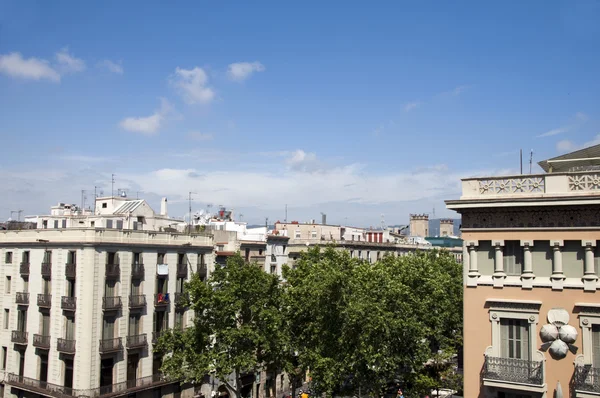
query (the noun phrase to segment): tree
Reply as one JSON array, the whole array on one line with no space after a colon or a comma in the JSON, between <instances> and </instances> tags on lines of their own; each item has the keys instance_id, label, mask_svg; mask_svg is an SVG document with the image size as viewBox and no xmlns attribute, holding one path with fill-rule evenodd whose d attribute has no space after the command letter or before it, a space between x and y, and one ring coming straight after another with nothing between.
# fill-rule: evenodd
<instances>
[{"instance_id":1,"label":"tree","mask_svg":"<svg viewBox=\"0 0 600 398\"><path fill-rule=\"evenodd\" d=\"M347 252L328 247L323 250L317 247L310 250L303 256L294 269L285 269L286 286L285 303L286 317L293 320L289 333L292 347L296 350L301 368L310 369L314 390L327 395L358 392L379 394L389 381L401 378L404 385L419 390L429 387L421 382L427 373L426 363L439 352L450 352L460 345L462 322L462 268L447 252L429 251L401 257L387 256L374 264L351 257Z\"/></svg>"},{"instance_id":2,"label":"tree","mask_svg":"<svg viewBox=\"0 0 600 398\"><path fill-rule=\"evenodd\" d=\"M277 276L265 273L255 264L246 263L239 253L227 260L226 265L216 268L207 281L203 282L196 273L184 288L188 291L190 308L196 313L192 326L184 330L174 330L162 337L159 342L158 350L165 353L162 370L170 377L188 382L199 382L208 374L212 372L224 383L232 397L239 397L242 388L241 377L245 371L252 373L266 365L281 366L281 362L288 357L282 353L286 346L286 338L281 309L282 295L280 282Z\"/></svg>"}]
</instances>

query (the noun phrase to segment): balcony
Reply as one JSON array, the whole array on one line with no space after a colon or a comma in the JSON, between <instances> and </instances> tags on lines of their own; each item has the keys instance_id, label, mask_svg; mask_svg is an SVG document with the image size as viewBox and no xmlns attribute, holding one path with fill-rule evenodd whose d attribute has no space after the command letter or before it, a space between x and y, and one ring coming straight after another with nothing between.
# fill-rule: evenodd
<instances>
[{"instance_id":1,"label":"balcony","mask_svg":"<svg viewBox=\"0 0 600 398\"><path fill-rule=\"evenodd\" d=\"M149 390L175 382L160 374L155 374L150 376L122 382L93 389L74 389L31 378L9 373L6 377L6 383L19 389L42 396L58 398L73 397L91 397L102 398L124 396L138 392Z\"/></svg>"},{"instance_id":2,"label":"balcony","mask_svg":"<svg viewBox=\"0 0 600 398\"><path fill-rule=\"evenodd\" d=\"M600 395L600 368L595 368L588 365L583 365L577 364L575 367L575 371L573 379L573 384L576 396L580 395L576 393L595 393L594 396L597 394Z\"/></svg>"},{"instance_id":3,"label":"balcony","mask_svg":"<svg viewBox=\"0 0 600 398\"><path fill-rule=\"evenodd\" d=\"M50 344L51 338L50 336L35 334L33 336L33 346L44 349L50 349Z\"/></svg>"},{"instance_id":4,"label":"balcony","mask_svg":"<svg viewBox=\"0 0 600 398\"><path fill-rule=\"evenodd\" d=\"M170 298L168 293L158 293L160 294L155 294L154 301L154 305L157 310L164 310L169 307L170 302Z\"/></svg>"},{"instance_id":5,"label":"balcony","mask_svg":"<svg viewBox=\"0 0 600 398\"><path fill-rule=\"evenodd\" d=\"M61 296L61 307L63 310L70 311L75 311L76 309L76 297L65 296Z\"/></svg>"},{"instance_id":6,"label":"balcony","mask_svg":"<svg viewBox=\"0 0 600 398\"><path fill-rule=\"evenodd\" d=\"M71 340L60 338L57 341L57 351L68 354L75 354L76 350L76 340Z\"/></svg>"},{"instance_id":7,"label":"balcony","mask_svg":"<svg viewBox=\"0 0 600 398\"><path fill-rule=\"evenodd\" d=\"M109 279L118 279L120 276L120 265L118 264L106 264L105 273L106 278Z\"/></svg>"},{"instance_id":8,"label":"balcony","mask_svg":"<svg viewBox=\"0 0 600 398\"><path fill-rule=\"evenodd\" d=\"M30 263L28 262L21 262L20 265L20 272L21 276L28 276L30 273Z\"/></svg>"},{"instance_id":9,"label":"balcony","mask_svg":"<svg viewBox=\"0 0 600 398\"><path fill-rule=\"evenodd\" d=\"M207 268L206 264L201 263L197 265L197 271L201 279L204 280L207 276L208 271Z\"/></svg>"},{"instance_id":10,"label":"balcony","mask_svg":"<svg viewBox=\"0 0 600 398\"><path fill-rule=\"evenodd\" d=\"M76 264L72 263L67 263L65 267L65 277L68 279L75 279L76 277Z\"/></svg>"},{"instance_id":11,"label":"balcony","mask_svg":"<svg viewBox=\"0 0 600 398\"><path fill-rule=\"evenodd\" d=\"M187 264L185 263L181 263L183 264L177 264L177 277L179 278L183 278L187 277Z\"/></svg>"},{"instance_id":12,"label":"balcony","mask_svg":"<svg viewBox=\"0 0 600 398\"><path fill-rule=\"evenodd\" d=\"M158 331L154 331L152 334L152 344L156 344L161 336L166 332L166 329Z\"/></svg>"},{"instance_id":13,"label":"balcony","mask_svg":"<svg viewBox=\"0 0 600 398\"><path fill-rule=\"evenodd\" d=\"M103 310L108 311L114 311L118 310L122 308L122 301L120 296L115 296L113 297L103 297Z\"/></svg>"},{"instance_id":14,"label":"balcony","mask_svg":"<svg viewBox=\"0 0 600 398\"><path fill-rule=\"evenodd\" d=\"M132 264L132 278L137 279L141 279L144 277L145 273L145 269L143 264Z\"/></svg>"},{"instance_id":15,"label":"balcony","mask_svg":"<svg viewBox=\"0 0 600 398\"><path fill-rule=\"evenodd\" d=\"M49 278L51 277L52 265L52 263L50 262L43 262L41 265L41 273L42 277Z\"/></svg>"},{"instance_id":16,"label":"balcony","mask_svg":"<svg viewBox=\"0 0 600 398\"><path fill-rule=\"evenodd\" d=\"M175 306L178 308L183 308L187 307L189 301L189 297L188 293L184 292L185 293L175 293L174 298L175 302Z\"/></svg>"},{"instance_id":17,"label":"balcony","mask_svg":"<svg viewBox=\"0 0 600 398\"><path fill-rule=\"evenodd\" d=\"M530 389L541 392L546 388L545 384L544 363L543 358L537 361L520 359L485 356L485 360L482 374L484 386L519 389L519 386L526 386Z\"/></svg>"},{"instance_id":18,"label":"balcony","mask_svg":"<svg viewBox=\"0 0 600 398\"><path fill-rule=\"evenodd\" d=\"M28 343L28 332L13 330L11 336L11 342L15 343L16 344L27 345Z\"/></svg>"},{"instance_id":19,"label":"balcony","mask_svg":"<svg viewBox=\"0 0 600 398\"><path fill-rule=\"evenodd\" d=\"M52 296L48 294L38 294L37 301L38 306L41 308L51 308L51 302Z\"/></svg>"},{"instance_id":20,"label":"balcony","mask_svg":"<svg viewBox=\"0 0 600 398\"><path fill-rule=\"evenodd\" d=\"M17 292L16 295L15 301L17 305L29 305L29 293L23 292Z\"/></svg>"},{"instance_id":21,"label":"balcony","mask_svg":"<svg viewBox=\"0 0 600 398\"><path fill-rule=\"evenodd\" d=\"M145 334L139 334L141 335L127 336L126 343L126 345L128 349L138 349L147 347L147 335Z\"/></svg>"},{"instance_id":22,"label":"balcony","mask_svg":"<svg viewBox=\"0 0 600 398\"><path fill-rule=\"evenodd\" d=\"M101 354L116 352L121 351L123 348L122 341L120 337L116 338L108 339L101 339L99 342L99 350Z\"/></svg>"},{"instance_id":23,"label":"balcony","mask_svg":"<svg viewBox=\"0 0 600 398\"><path fill-rule=\"evenodd\" d=\"M145 308L147 303L146 300L146 296L144 295L130 295L129 298L129 308L132 309L140 309Z\"/></svg>"}]
</instances>

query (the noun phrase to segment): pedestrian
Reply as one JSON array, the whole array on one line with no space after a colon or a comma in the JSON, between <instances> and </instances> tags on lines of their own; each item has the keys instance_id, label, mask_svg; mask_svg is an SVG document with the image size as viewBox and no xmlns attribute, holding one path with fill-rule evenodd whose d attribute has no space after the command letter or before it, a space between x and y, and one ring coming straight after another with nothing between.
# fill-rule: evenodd
<instances>
[{"instance_id":1,"label":"pedestrian","mask_svg":"<svg viewBox=\"0 0 600 398\"><path fill-rule=\"evenodd\" d=\"M397 396L397 398L404 398L404 397L403 393L401 389L398 389Z\"/></svg>"}]
</instances>

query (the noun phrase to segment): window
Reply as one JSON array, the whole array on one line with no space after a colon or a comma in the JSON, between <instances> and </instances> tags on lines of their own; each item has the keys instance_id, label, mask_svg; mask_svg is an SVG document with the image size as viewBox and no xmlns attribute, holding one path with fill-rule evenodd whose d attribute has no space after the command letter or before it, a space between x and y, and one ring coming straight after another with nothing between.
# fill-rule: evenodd
<instances>
[{"instance_id":1,"label":"window","mask_svg":"<svg viewBox=\"0 0 600 398\"><path fill-rule=\"evenodd\" d=\"M69 251L67 257L67 264L76 264L76 251Z\"/></svg>"},{"instance_id":2,"label":"window","mask_svg":"<svg viewBox=\"0 0 600 398\"><path fill-rule=\"evenodd\" d=\"M2 355L1 370L5 370L6 369L7 359L7 347L2 347ZM4 396L2 395L0 395L0 396Z\"/></svg>"},{"instance_id":3,"label":"window","mask_svg":"<svg viewBox=\"0 0 600 398\"><path fill-rule=\"evenodd\" d=\"M600 367L600 324L593 324L592 327L592 366L596 368Z\"/></svg>"},{"instance_id":4,"label":"window","mask_svg":"<svg viewBox=\"0 0 600 398\"><path fill-rule=\"evenodd\" d=\"M166 254L164 253L158 253L157 258L157 263L160 264L165 264L165 260Z\"/></svg>"},{"instance_id":5,"label":"window","mask_svg":"<svg viewBox=\"0 0 600 398\"><path fill-rule=\"evenodd\" d=\"M503 264L504 272L508 275L521 275L523 260L523 253L520 241L516 240L505 241L503 256Z\"/></svg>"},{"instance_id":6,"label":"window","mask_svg":"<svg viewBox=\"0 0 600 398\"><path fill-rule=\"evenodd\" d=\"M133 255L133 264L143 264L142 260L141 253L137 252L138 253L134 252Z\"/></svg>"},{"instance_id":7,"label":"window","mask_svg":"<svg viewBox=\"0 0 600 398\"><path fill-rule=\"evenodd\" d=\"M350 250L350 257L353 258L354 256L354 250Z\"/></svg>"},{"instance_id":8,"label":"window","mask_svg":"<svg viewBox=\"0 0 600 398\"><path fill-rule=\"evenodd\" d=\"M8 309L4 309L4 329L8 329L9 327L9 322L10 310Z\"/></svg>"},{"instance_id":9,"label":"window","mask_svg":"<svg viewBox=\"0 0 600 398\"><path fill-rule=\"evenodd\" d=\"M217 251L224 251L224 245L217 245Z\"/></svg>"},{"instance_id":10,"label":"window","mask_svg":"<svg viewBox=\"0 0 600 398\"><path fill-rule=\"evenodd\" d=\"M108 229L112 229L113 227L113 220L107 220L106 223L106 228Z\"/></svg>"},{"instance_id":11,"label":"window","mask_svg":"<svg viewBox=\"0 0 600 398\"><path fill-rule=\"evenodd\" d=\"M317 237L317 231L313 231L315 230L311 231L311 237L312 239L316 239Z\"/></svg>"},{"instance_id":12,"label":"window","mask_svg":"<svg viewBox=\"0 0 600 398\"><path fill-rule=\"evenodd\" d=\"M119 264L119 260L118 255L116 252L108 252L107 255L107 264Z\"/></svg>"},{"instance_id":13,"label":"window","mask_svg":"<svg viewBox=\"0 0 600 398\"><path fill-rule=\"evenodd\" d=\"M11 264L12 262L13 252L11 251L7 251L5 254L5 263L7 264Z\"/></svg>"},{"instance_id":14,"label":"window","mask_svg":"<svg viewBox=\"0 0 600 398\"><path fill-rule=\"evenodd\" d=\"M360 249L358 252L358 258L361 259L362 259L362 252Z\"/></svg>"},{"instance_id":15,"label":"window","mask_svg":"<svg viewBox=\"0 0 600 398\"><path fill-rule=\"evenodd\" d=\"M5 292L6 294L10 294L11 292L11 276L6 276Z\"/></svg>"},{"instance_id":16,"label":"window","mask_svg":"<svg viewBox=\"0 0 600 398\"><path fill-rule=\"evenodd\" d=\"M275 274L276 272L276 267L277 269L276 265L271 265L270 270L271 274Z\"/></svg>"},{"instance_id":17,"label":"window","mask_svg":"<svg viewBox=\"0 0 600 398\"><path fill-rule=\"evenodd\" d=\"M501 329L501 356L505 358L528 359L530 358L529 330L529 324L527 320L517 319L502 319L500 323Z\"/></svg>"},{"instance_id":18,"label":"window","mask_svg":"<svg viewBox=\"0 0 600 398\"><path fill-rule=\"evenodd\" d=\"M90 227L94 228L95 226L95 221L91 221L90 223Z\"/></svg>"},{"instance_id":19,"label":"window","mask_svg":"<svg viewBox=\"0 0 600 398\"><path fill-rule=\"evenodd\" d=\"M120 230L124 229L123 228L123 221L121 220L117 220L116 223L116 228Z\"/></svg>"},{"instance_id":20,"label":"window","mask_svg":"<svg viewBox=\"0 0 600 398\"><path fill-rule=\"evenodd\" d=\"M282 254L285 254L286 250L286 245L283 245L282 248Z\"/></svg>"},{"instance_id":21,"label":"window","mask_svg":"<svg viewBox=\"0 0 600 398\"><path fill-rule=\"evenodd\" d=\"M175 314L174 325L176 329L183 329L184 325L184 321L183 312L179 311L176 311Z\"/></svg>"},{"instance_id":22,"label":"window","mask_svg":"<svg viewBox=\"0 0 600 398\"><path fill-rule=\"evenodd\" d=\"M262 255L263 254L263 250L261 249L259 249L259 255Z\"/></svg>"},{"instance_id":23,"label":"window","mask_svg":"<svg viewBox=\"0 0 600 398\"><path fill-rule=\"evenodd\" d=\"M68 220L64 219L62 221L62 228L66 228L67 226L67 221Z\"/></svg>"},{"instance_id":24,"label":"window","mask_svg":"<svg viewBox=\"0 0 600 398\"><path fill-rule=\"evenodd\" d=\"M295 230L295 239L300 239L301 237L301 233L298 229L296 232Z\"/></svg>"},{"instance_id":25,"label":"window","mask_svg":"<svg viewBox=\"0 0 600 398\"><path fill-rule=\"evenodd\" d=\"M30 252L28 251L24 251L22 254L22 263L27 264L29 264L30 260Z\"/></svg>"},{"instance_id":26,"label":"window","mask_svg":"<svg viewBox=\"0 0 600 398\"><path fill-rule=\"evenodd\" d=\"M59 221L58 220L54 220L54 229L58 229L59 223Z\"/></svg>"},{"instance_id":27,"label":"window","mask_svg":"<svg viewBox=\"0 0 600 398\"><path fill-rule=\"evenodd\" d=\"M48 227L48 220L44 220L43 219L42 224L43 229L47 229Z\"/></svg>"},{"instance_id":28,"label":"window","mask_svg":"<svg viewBox=\"0 0 600 398\"><path fill-rule=\"evenodd\" d=\"M47 249L44 253L43 263L48 264L50 264L52 261L52 252L48 250Z\"/></svg>"},{"instance_id":29,"label":"window","mask_svg":"<svg viewBox=\"0 0 600 398\"><path fill-rule=\"evenodd\" d=\"M103 203L102 204L102 208L107 208L107 203L105 202Z\"/></svg>"}]
</instances>

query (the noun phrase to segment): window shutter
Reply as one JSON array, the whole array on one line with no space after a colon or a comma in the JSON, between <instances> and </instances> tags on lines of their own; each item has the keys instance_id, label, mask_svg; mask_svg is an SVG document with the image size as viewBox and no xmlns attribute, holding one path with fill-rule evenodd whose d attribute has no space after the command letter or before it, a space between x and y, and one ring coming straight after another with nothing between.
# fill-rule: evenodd
<instances>
[{"instance_id":1,"label":"window shutter","mask_svg":"<svg viewBox=\"0 0 600 398\"><path fill-rule=\"evenodd\" d=\"M500 349L501 347L501 352L500 356L506 358L510 357L509 356L509 346L508 331L509 325L507 321L505 320L501 320L500 328L501 330L500 336L501 338L501 342Z\"/></svg>"},{"instance_id":2,"label":"window shutter","mask_svg":"<svg viewBox=\"0 0 600 398\"><path fill-rule=\"evenodd\" d=\"M521 359L530 360L530 355L529 332L529 323L525 320L521 320L519 327L521 330Z\"/></svg>"},{"instance_id":3,"label":"window shutter","mask_svg":"<svg viewBox=\"0 0 600 398\"><path fill-rule=\"evenodd\" d=\"M600 367L600 325L593 325L592 330L592 340L593 366L597 368Z\"/></svg>"}]
</instances>

